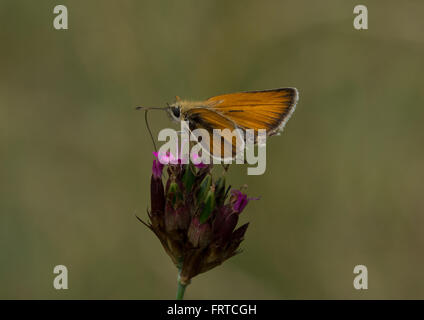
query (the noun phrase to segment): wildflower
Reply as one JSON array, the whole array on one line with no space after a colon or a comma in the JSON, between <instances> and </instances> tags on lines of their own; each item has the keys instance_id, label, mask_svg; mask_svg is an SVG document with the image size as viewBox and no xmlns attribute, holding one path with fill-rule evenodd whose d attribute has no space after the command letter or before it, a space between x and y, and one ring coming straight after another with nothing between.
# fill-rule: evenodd
<instances>
[{"instance_id":1,"label":"wildflower","mask_svg":"<svg viewBox=\"0 0 424 320\"><path fill-rule=\"evenodd\" d=\"M259 200L259 198L248 198L247 195L238 190L232 190L231 195L232 193L233 207L234 211L239 212L243 211L243 210L246 206L250 200Z\"/></svg>"},{"instance_id":2,"label":"wildflower","mask_svg":"<svg viewBox=\"0 0 424 320\"><path fill-rule=\"evenodd\" d=\"M156 158L153 162L151 182L151 208L148 212L149 221L145 224L156 234L165 250L179 270L179 277L178 281L179 289L177 298L182 298L185 288L196 275L207 271L219 265L239 252L239 246L243 239L249 224L247 223L236 229L240 215L250 200L254 200L239 190L230 190L226 185L225 177L222 176L215 180L211 173L213 166L198 162L197 165L192 164L183 164L170 154L162 155L155 154ZM162 157L175 160L164 166ZM165 168L167 173L165 185L162 180L162 173Z\"/></svg>"}]
</instances>

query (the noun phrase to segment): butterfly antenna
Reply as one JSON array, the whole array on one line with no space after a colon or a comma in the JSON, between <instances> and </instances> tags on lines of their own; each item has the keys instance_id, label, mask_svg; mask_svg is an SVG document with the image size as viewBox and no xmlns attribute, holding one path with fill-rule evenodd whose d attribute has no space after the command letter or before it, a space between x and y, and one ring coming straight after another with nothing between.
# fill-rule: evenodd
<instances>
[{"instance_id":1,"label":"butterfly antenna","mask_svg":"<svg viewBox=\"0 0 424 320\"><path fill-rule=\"evenodd\" d=\"M161 110L165 111L169 109L170 107L168 103L167 105L169 106L165 107L152 107L138 106L134 109L138 110Z\"/></svg>"},{"instance_id":2,"label":"butterfly antenna","mask_svg":"<svg viewBox=\"0 0 424 320\"><path fill-rule=\"evenodd\" d=\"M150 128L147 116L148 111L151 110L168 110L169 108L169 104L168 107L162 108L164 107L150 107L138 106L134 109L139 110L144 110L145 112L145 121L147 129L151 138L154 149L157 153L157 148L153 137L152 132Z\"/></svg>"},{"instance_id":3,"label":"butterfly antenna","mask_svg":"<svg viewBox=\"0 0 424 320\"><path fill-rule=\"evenodd\" d=\"M157 152L157 148L151 131L149 124L147 115L149 110L150 109L145 109L145 120L146 126L152 141L153 146L155 151Z\"/></svg>"}]
</instances>

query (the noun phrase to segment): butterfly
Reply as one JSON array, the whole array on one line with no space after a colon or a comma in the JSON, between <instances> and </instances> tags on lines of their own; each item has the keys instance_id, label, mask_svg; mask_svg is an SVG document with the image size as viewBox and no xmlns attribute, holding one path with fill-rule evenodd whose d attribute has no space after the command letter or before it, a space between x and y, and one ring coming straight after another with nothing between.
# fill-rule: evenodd
<instances>
[{"instance_id":1,"label":"butterfly","mask_svg":"<svg viewBox=\"0 0 424 320\"><path fill-rule=\"evenodd\" d=\"M282 130L295 110L299 95L297 88L279 88L274 89L233 93L214 96L204 101L194 101L186 100L176 97L176 101L165 108L149 108L153 109L164 109L168 111L172 119L179 122L186 121L190 131L194 133L200 129L205 129L211 137L215 137L222 142L217 147L213 142L212 138L207 141L200 141L205 151L216 158L233 158L244 148L246 141L246 134L249 130L255 134L253 144L258 142L257 137L260 129L266 130L266 136L273 136ZM139 106L138 109L148 109Z\"/></svg>"}]
</instances>

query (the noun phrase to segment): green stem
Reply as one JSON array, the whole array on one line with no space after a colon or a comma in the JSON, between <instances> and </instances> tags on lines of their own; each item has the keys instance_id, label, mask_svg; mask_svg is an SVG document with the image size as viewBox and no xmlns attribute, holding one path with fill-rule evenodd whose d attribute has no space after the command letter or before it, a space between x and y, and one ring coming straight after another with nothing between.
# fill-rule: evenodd
<instances>
[{"instance_id":1,"label":"green stem","mask_svg":"<svg viewBox=\"0 0 424 320\"><path fill-rule=\"evenodd\" d=\"M177 291L176 300L183 300L184 295L185 291L187 285L182 284L178 279L178 284Z\"/></svg>"},{"instance_id":2,"label":"green stem","mask_svg":"<svg viewBox=\"0 0 424 320\"><path fill-rule=\"evenodd\" d=\"M183 258L180 258L177 265L178 269L177 288L176 300L183 300L185 291L187 284L185 284L181 283L180 279L183 266Z\"/></svg>"},{"instance_id":3,"label":"green stem","mask_svg":"<svg viewBox=\"0 0 424 320\"><path fill-rule=\"evenodd\" d=\"M178 272L177 285L177 289L176 300L183 300L184 295L187 284L185 284L181 283L180 278L183 265L183 259L180 259L179 263L178 264Z\"/></svg>"}]
</instances>

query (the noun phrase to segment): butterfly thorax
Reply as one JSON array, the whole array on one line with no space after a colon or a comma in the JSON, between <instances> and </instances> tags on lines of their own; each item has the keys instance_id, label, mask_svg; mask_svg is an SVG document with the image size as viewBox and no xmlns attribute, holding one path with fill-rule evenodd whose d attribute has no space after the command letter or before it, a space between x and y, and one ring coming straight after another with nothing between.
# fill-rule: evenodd
<instances>
[{"instance_id":1,"label":"butterfly thorax","mask_svg":"<svg viewBox=\"0 0 424 320\"><path fill-rule=\"evenodd\" d=\"M181 113L184 114L188 111L193 108L198 108L202 107L203 108L208 107L208 102L206 101L194 101L182 100L175 103L180 106Z\"/></svg>"}]
</instances>

